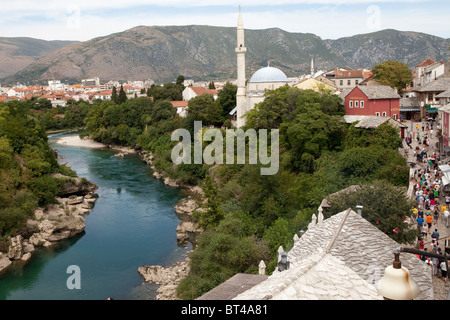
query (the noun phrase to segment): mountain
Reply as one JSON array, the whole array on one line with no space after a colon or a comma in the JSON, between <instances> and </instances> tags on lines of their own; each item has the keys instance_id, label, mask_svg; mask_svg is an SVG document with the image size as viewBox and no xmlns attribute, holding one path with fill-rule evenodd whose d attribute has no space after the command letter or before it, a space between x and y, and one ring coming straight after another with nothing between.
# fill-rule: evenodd
<instances>
[{"instance_id":1,"label":"mountain","mask_svg":"<svg viewBox=\"0 0 450 320\"><path fill-rule=\"evenodd\" d=\"M31 38L21 37L14 38L0 37L0 78L2 78L13 74L51 52L64 46L74 42L75 41L49 41Z\"/></svg>"},{"instance_id":2,"label":"mountain","mask_svg":"<svg viewBox=\"0 0 450 320\"><path fill-rule=\"evenodd\" d=\"M1 83L44 81L48 79L56 79L74 81L87 78L98 77L103 81L114 80L142 80L151 79L157 82L174 81L179 74L188 78L208 80L231 79L236 78L236 28L191 25L189 26L140 26L121 32L83 42L72 43L49 53L13 75L1 80ZM447 60L449 40L421 33L386 30L333 40L324 40L313 34L287 32L277 28L261 30L245 30L247 78L260 68L269 65L280 68L290 77L310 72L311 59L313 57L316 69L329 70L335 67L363 68L371 68L378 63L388 60L399 60L413 67L428 57L437 61Z\"/></svg>"}]
</instances>

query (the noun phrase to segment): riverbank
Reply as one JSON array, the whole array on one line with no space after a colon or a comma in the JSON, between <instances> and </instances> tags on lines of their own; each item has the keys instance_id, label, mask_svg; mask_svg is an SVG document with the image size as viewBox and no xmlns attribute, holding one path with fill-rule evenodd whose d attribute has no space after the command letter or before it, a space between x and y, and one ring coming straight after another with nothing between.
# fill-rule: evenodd
<instances>
[{"instance_id":1,"label":"riverbank","mask_svg":"<svg viewBox=\"0 0 450 320\"><path fill-rule=\"evenodd\" d=\"M195 236L203 231L192 218L194 211L203 210L202 205L202 201L204 193L200 186L191 186L181 183L179 180L166 177L164 172L158 172L153 163L154 158L152 153L141 149L138 153L142 160L149 165L153 172L153 177L161 180L168 186L182 189L186 192L187 196L178 201L175 207L175 212L181 220L176 229L177 233L177 243L180 245L185 245L189 242L195 245ZM189 255L185 254L185 259L169 267L163 267L159 265L145 265L138 268L138 272L143 277L146 282L153 283L159 285L158 291L157 300L175 300L179 299L176 292L179 282L189 274L190 270L190 262Z\"/></svg>"},{"instance_id":2,"label":"riverbank","mask_svg":"<svg viewBox=\"0 0 450 320\"><path fill-rule=\"evenodd\" d=\"M91 148L98 149L102 149L106 148L115 150L119 151L118 156L131 153L136 153L134 149L127 147L120 146L114 145L108 145L92 140L87 137L83 138L80 138L79 135L75 135L69 136L59 138L54 143L67 146L78 147Z\"/></svg>"},{"instance_id":3,"label":"riverbank","mask_svg":"<svg viewBox=\"0 0 450 320\"><path fill-rule=\"evenodd\" d=\"M28 219L24 227L20 233L7 239L7 243L8 247L5 253L0 252L0 272L4 271L15 262L26 263L32 258L32 253L39 247L48 247L54 245L60 241L71 238L83 232L85 228L84 215L88 214L93 207L98 197L95 193L97 186L91 182L84 179L64 176L56 174L52 176L61 182L61 197L55 197L56 203L48 205L44 208L36 208L33 214L33 218Z\"/></svg>"}]
</instances>

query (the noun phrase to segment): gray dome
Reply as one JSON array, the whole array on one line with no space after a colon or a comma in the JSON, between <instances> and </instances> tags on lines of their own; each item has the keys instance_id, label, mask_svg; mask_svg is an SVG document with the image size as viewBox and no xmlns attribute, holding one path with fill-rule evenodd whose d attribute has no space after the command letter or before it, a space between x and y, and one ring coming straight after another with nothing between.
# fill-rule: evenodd
<instances>
[{"instance_id":1,"label":"gray dome","mask_svg":"<svg viewBox=\"0 0 450 320\"><path fill-rule=\"evenodd\" d=\"M252 77L251 76L250 82L254 83L257 82L288 82L288 79L284 72L279 69L272 67L264 67L255 72Z\"/></svg>"}]
</instances>

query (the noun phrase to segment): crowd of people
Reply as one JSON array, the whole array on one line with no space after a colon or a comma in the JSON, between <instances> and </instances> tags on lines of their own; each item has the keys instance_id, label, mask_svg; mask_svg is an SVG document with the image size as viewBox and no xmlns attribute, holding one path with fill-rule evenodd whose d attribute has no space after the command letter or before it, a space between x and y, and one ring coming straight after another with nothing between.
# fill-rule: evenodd
<instances>
[{"instance_id":1,"label":"crowd of people","mask_svg":"<svg viewBox=\"0 0 450 320\"><path fill-rule=\"evenodd\" d=\"M417 124L413 133L414 139L411 136L405 139L409 148L414 150L414 155L415 163L410 164L414 170L414 175L410 177L414 185L416 205L413 210L411 217L416 226L419 233L418 242L419 250L424 251L430 251L436 254L443 255L445 250L447 250L441 240L441 236L438 231L438 224L444 226L446 231L448 226L450 199L450 195L446 195L442 183L442 173L438 166L441 159L439 152L437 152L438 144L432 145L434 129L440 130L434 126L433 122L423 122ZM420 258L431 266L433 275L440 277L446 282L447 280L447 265L444 260L431 256L423 255L418 257ZM412 141L416 141L415 148Z\"/></svg>"}]
</instances>

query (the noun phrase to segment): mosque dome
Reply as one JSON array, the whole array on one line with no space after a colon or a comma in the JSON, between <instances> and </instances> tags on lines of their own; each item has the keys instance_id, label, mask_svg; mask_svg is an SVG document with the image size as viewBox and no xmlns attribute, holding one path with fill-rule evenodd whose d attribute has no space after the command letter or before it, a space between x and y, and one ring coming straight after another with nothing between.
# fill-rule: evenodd
<instances>
[{"instance_id":1,"label":"mosque dome","mask_svg":"<svg viewBox=\"0 0 450 320\"><path fill-rule=\"evenodd\" d=\"M268 66L260 69L254 73L250 80L251 83L255 83L280 82L288 82L288 79L284 72L279 69L272 67Z\"/></svg>"}]
</instances>

